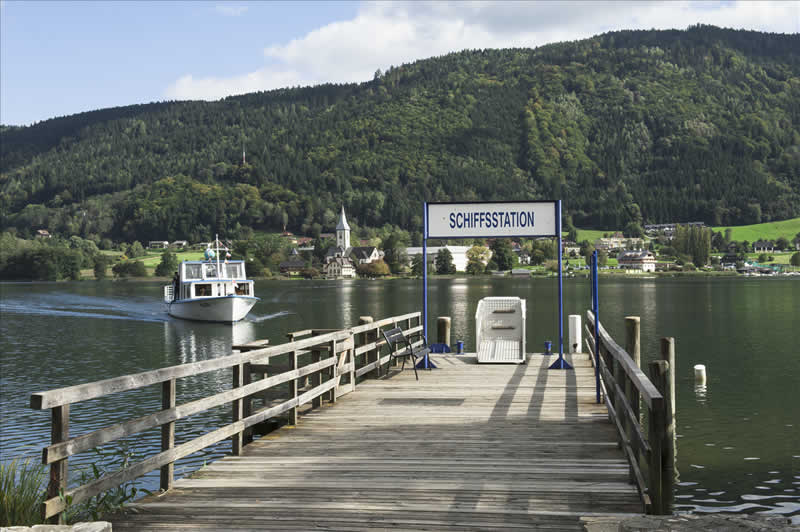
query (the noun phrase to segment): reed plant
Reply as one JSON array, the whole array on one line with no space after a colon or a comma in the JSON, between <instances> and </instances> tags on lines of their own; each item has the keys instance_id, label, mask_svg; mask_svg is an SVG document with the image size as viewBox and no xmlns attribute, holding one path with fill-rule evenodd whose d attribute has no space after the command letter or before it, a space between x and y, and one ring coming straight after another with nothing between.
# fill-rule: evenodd
<instances>
[{"instance_id":1,"label":"reed plant","mask_svg":"<svg viewBox=\"0 0 800 532\"><path fill-rule=\"evenodd\" d=\"M46 466L29 458L25 459L16 458L9 462L0 463L0 526L30 526L41 523L41 505L45 498L45 483L47 476Z\"/></svg>"}]
</instances>

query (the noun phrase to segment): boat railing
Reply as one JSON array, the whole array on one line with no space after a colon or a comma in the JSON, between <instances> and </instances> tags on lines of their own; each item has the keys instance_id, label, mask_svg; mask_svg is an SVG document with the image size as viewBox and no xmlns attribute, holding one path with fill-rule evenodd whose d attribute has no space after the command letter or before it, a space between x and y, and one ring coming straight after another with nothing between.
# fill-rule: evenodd
<instances>
[{"instance_id":1,"label":"boat railing","mask_svg":"<svg viewBox=\"0 0 800 532\"><path fill-rule=\"evenodd\" d=\"M364 379L377 376L381 365L389 362L389 354L381 356L383 343L379 331L383 327L395 327L402 322L408 331L422 331L421 312L416 312L371 322L371 318L362 320L362 324L351 328L324 332L314 330L285 344L239 351L226 356L32 394L29 402L33 410L51 410L51 444L42 450L43 464L50 466L49 482L42 512L44 518L63 522L67 508L131 481L160 468L160 488L166 491L172 487L175 461L229 438L233 455L240 455L243 446L252 441L254 427L278 416L288 415L289 423L296 424L300 408L320 407L324 399L333 404L341 396L356 390L357 383ZM161 451L117 471L111 472L80 486L68 488L68 457L96 449L104 444L161 427ZM69 432L70 408L77 403L141 388L159 385L161 393L161 409L143 416L125 420L114 420L114 424L72 437ZM176 421L226 404L232 404L231 423L176 445ZM176 381L213 371L229 369L232 373L232 387L216 394L210 387L204 397L178 404L176 394ZM280 366L277 357L288 360L288 365ZM182 386L197 394L197 386ZM254 400L265 401L259 409ZM264 376L257 380L252 379L253 374ZM264 400L268 390L272 400Z\"/></svg>"},{"instance_id":2,"label":"boat railing","mask_svg":"<svg viewBox=\"0 0 800 532\"><path fill-rule=\"evenodd\" d=\"M165 285L164 288L164 301L165 303L169 303L173 301L174 297L174 286L170 284L171 285Z\"/></svg>"}]
</instances>

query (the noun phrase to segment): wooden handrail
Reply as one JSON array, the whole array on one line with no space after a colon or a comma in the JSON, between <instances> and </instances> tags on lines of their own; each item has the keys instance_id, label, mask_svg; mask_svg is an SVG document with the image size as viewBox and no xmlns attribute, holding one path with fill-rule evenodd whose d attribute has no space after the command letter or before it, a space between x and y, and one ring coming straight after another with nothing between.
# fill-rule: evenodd
<instances>
[{"instance_id":1,"label":"wooden handrail","mask_svg":"<svg viewBox=\"0 0 800 532\"><path fill-rule=\"evenodd\" d=\"M670 514L673 480L670 461L674 447L669 428L672 408L669 404L669 387L664 383L668 381L669 363L663 360L653 361L650 368L651 378L647 377L638 366L639 334L639 319L635 317L625 318L628 325L628 349L637 356L636 362L626 350L620 347L600 323L598 327L597 346L594 337L594 314L587 310L587 335L586 344L594 364L596 353L598 362L595 370L599 372L602 395L610 418L616 428L619 441L629 463L631 482L635 483L642 499L645 512L657 514ZM648 435L646 439L639 413L639 399L645 404L648 418ZM646 476L639 462L647 463Z\"/></svg>"},{"instance_id":2,"label":"wooden handrail","mask_svg":"<svg viewBox=\"0 0 800 532\"><path fill-rule=\"evenodd\" d=\"M173 462L227 438L231 438L233 454L238 454L247 441L252 426L289 411L290 422L297 423L297 407L310 403L318 407L324 397L333 402L342 395L355 391L357 378L371 373L389 358L380 356L381 341L377 341L377 331L382 327L405 320L411 330L422 330L421 313L415 312L364 324L349 329L335 330L312 329L292 333L294 341L269 347L264 340L246 345L248 351L210 360L175 366L32 394L31 407L36 410L51 409L52 423L52 443L43 449L42 460L52 468L47 497L41 511L46 520L56 515L62 523L67 499L74 505L161 467L161 489L172 487ZM158 427L162 429L161 452L119 471L105 475L84 485L67 490L67 460L70 456ZM160 383L162 390L162 409L141 417L124 421L75 437L69 437L69 407L75 403ZM175 401L176 380L226 368L233 370L233 385L231 389L179 405ZM174 422L227 403L233 404L231 423L175 447ZM254 395L289 382L289 397L278 404L271 404L253 412L251 401ZM277 374L250 383L250 373L272 367L265 364L270 358L288 354L292 359L289 367ZM301 391L298 384L311 375L312 386ZM297 356L310 353L310 361L300 367ZM416 320L417 326L410 328L411 320Z\"/></svg>"}]
</instances>

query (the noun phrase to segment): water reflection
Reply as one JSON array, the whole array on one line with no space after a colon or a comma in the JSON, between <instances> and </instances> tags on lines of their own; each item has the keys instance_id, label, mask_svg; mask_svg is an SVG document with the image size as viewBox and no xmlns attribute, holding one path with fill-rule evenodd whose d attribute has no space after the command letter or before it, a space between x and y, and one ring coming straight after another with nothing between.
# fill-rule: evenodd
<instances>
[{"instance_id":1,"label":"water reflection","mask_svg":"<svg viewBox=\"0 0 800 532\"><path fill-rule=\"evenodd\" d=\"M694 387L695 397L699 404L705 404L707 401L707 385L705 384L695 383Z\"/></svg>"}]
</instances>

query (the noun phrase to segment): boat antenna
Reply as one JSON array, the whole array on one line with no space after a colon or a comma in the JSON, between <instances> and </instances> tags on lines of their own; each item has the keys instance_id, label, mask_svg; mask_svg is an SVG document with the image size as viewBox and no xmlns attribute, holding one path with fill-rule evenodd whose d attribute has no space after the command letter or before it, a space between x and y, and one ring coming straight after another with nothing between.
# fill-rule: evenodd
<instances>
[{"instance_id":1,"label":"boat antenna","mask_svg":"<svg viewBox=\"0 0 800 532\"><path fill-rule=\"evenodd\" d=\"M220 273L219 252L219 245L220 243L218 238L218 234L215 234L216 257L216 270L218 278L221 277Z\"/></svg>"}]
</instances>

